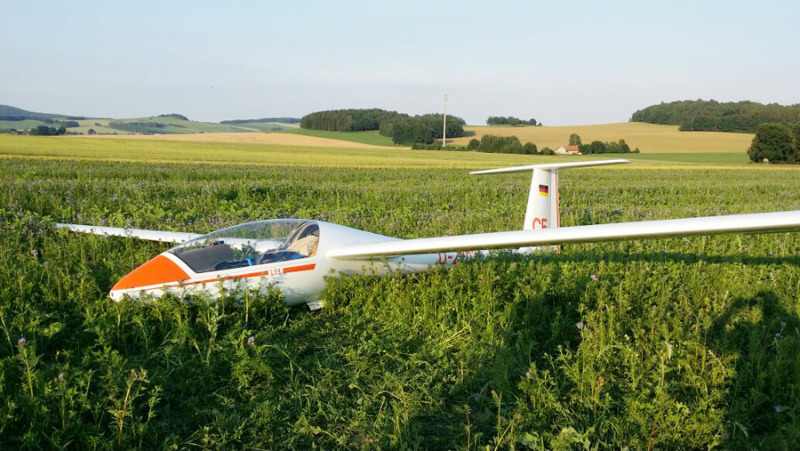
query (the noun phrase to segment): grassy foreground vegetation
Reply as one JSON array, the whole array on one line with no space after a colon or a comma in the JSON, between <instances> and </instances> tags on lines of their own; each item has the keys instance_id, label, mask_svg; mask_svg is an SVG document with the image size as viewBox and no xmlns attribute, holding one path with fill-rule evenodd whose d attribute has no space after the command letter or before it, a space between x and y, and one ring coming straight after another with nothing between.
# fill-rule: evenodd
<instances>
[{"instance_id":1,"label":"grassy foreground vegetation","mask_svg":"<svg viewBox=\"0 0 800 451\"><path fill-rule=\"evenodd\" d=\"M800 439L800 234L728 236L566 246L561 254L504 255L418 275L389 278L353 277L330 281L325 293L328 306L319 313L284 308L276 295L249 294L246 304L231 296L213 304L203 299L165 299L154 303L111 302L106 295L113 282L166 246L135 240L73 234L53 228L56 221L202 232L253 219L293 216L321 219L404 238L513 229L521 224L530 179L520 174L467 178L463 169L451 169L445 152L411 153L420 163L410 170L407 160L392 161L374 156L380 167L263 166L262 148L249 152L262 166L102 161L53 161L7 158L0 169L0 449L64 448L69 449L191 448L206 449L471 449L498 448L537 449L621 448L640 449L791 449ZM717 169L696 165L565 170L560 179L563 225L571 225L800 208L799 172L793 168ZM159 142L101 141L114 149L84 148L91 139L71 150L82 157L117 152L180 162L184 156ZM493 154L463 163L477 168L500 161ZM211 154L211 147L195 146L194 152ZM334 155L318 149L322 163ZM218 153L236 151L216 144Z\"/></svg>"}]
</instances>

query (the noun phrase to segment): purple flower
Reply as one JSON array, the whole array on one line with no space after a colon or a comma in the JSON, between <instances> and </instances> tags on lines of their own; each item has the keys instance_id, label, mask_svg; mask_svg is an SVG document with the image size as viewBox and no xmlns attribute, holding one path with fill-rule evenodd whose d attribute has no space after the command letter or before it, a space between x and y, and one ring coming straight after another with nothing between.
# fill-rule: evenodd
<instances>
[{"instance_id":1,"label":"purple flower","mask_svg":"<svg viewBox=\"0 0 800 451\"><path fill-rule=\"evenodd\" d=\"M781 333L779 332L777 333L775 333L774 336L777 340L781 340L783 337Z\"/></svg>"},{"instance_id":2,"label":"purple flower","mask_svg":"<svg viewBox=\"0 0 800 451\"><path fill-rule=\"evenodd\" d=\"M255 338L254 336L250 336L247 340L247 344L251 346L255 346Z\"/></svg>"},{"instance_id":3,"label":"purple flower","mask_svg":"<svg viewBox=\"0 0 800 451\"><path fill-rule=\"evenodd\" d=\"M784 409L783 408L781 405L775 405L773 408L776 413L782 413Z\"/></svg>"},{"instance_id":4,"label":"purple flower","mask_svg":"<svg viewBox=\"0 0 800 451\"><path fill-rule=\"evenodd\" d=\"M585 326L584 322L580 321L575 324L578 329L580 330L584 330L586 326Z\"/></svg>"},{"instance_id":5,"label":"purple flower","mask_svg":"<svg viewBox=\"0 0 800 451\"><path fill-rule=\"evenodd\" d=\"M27 341L26 340L24 337L22 337L18 339L18 347L23 348L25 345Z\"/></svg>"}]
</instances>

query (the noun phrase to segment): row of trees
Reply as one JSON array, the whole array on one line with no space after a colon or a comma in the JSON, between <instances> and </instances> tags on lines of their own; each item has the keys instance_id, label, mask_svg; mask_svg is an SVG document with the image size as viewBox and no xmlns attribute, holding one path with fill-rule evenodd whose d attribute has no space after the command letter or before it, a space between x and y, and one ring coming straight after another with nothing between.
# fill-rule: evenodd
<instances>
[{"instance_id":1,"label":"row of trees","mask_svg":"<svg viewBox=\"0 0 800 451\"><path fill-rule=\"evenodd\" d=\"M406 114L378 109L345 109L316 112L304 116L300 121L301 128L320 130L352 132L357 131L378 130L381 135L391 137L394 143L408 145L417 143L430 144L438 139L442 139L442 132L443 116L439 114L431 114L412 116ZM447 137L459 137L464 136L464 120L455 116L447 116Z\"/></svg>"},{"instance_id":2,"label":"row of trees","mask_svg":"<svg viewBox=\"0 0 800 451\"><path fill-rule=\"evenodd\" d=\"M540 126L543 125L532 118L529 120L525 120L511 116L506 117L500 116L491 116L486 120L487 125L505 125L516 126L525 125Z\"/></svg>"},{"instance_id":3,"label":"row of trees","mask_svg":"<svg viewBox=\"0 0 800 451\"><path fill-rule=\"evenodd\" d=\"M316 112L308 114L301 118L300 123L300 128L319 130L351 132L356 131L379 130L381 122L388 119L393 119L403 114L397 112L378 109L344 109L342 110L333 110Z\"/></svg>"},{"instance_id":4,"label":"row of trees","mask_svg":"<svg viewBox=\"0 0 800 451\"><path fill-rule=\"evenodd\" d=\"M166 125L162 123L156 122L127 121L129 122L109 122L108 127L119 130L142 134L164 133ZM181 127L177 125L172 125L175 127Z\"/></svg>"},{"instance_id":5,"label":"row of trees","mask_svg":"<svg viewBox=\"0 0 800 451\"><path fill-rule=\"evenodd\" d=\"M628 144L622 138L617 142L608 142L594 141L586 145L579 145L580 152L585 155L588 154L615 153L639 153L639 148L631 150Z\"/></svg>"},{"instance_id":6,"label":"row of trees","mask_svg":"<svg viewBox=\"0 0 800 451\"><path fill-rule=\"evenodd\" d=\"M481 152L496 153L526 154L531 155L535 155L539 153L536 145L529 142L522 144L520 140L515 136L506 136L484 135L480 140L472 138L466 147L466 150L476 150Z\"/></svg>"},{"instance_id":7,"label":"row of trees","mask_svg":"<svg viewBox=\"0 0 800 451\"><path fill-rule=\"evenodd\" d=\"M66 127L62 126L57 128L44 125L40 125L29 130L31 135L44 136L49 136L66 135Z\"/></svg>"},{"instance_id":8,"label":"row of trees","mask_svg":"<svg viewBox=\"0 0 800 451\"><path fill-rule=\"evenodd\" d=\"M800 163L800 122L796 122L790 125L783 123L766 123L759 125L753 140L751 146L748 150L748 155L752 161L757 162L766 161L770 163Z\"/></svg>"},{"instance_id":9,"label":"row of trees","mask_svg":"<svg viewBox=\"0 0 800 451\"><path fill-rule=\"evenodd\" d=\"M431 114L412 116L402 114L397 116L383 120L379 128L379 133L384 136L391 137L394 143L406 145L417 143L429 144L443 138L443 114ZM447 116L446 133L448 138L453 138L465 136L464 126L466 122L461 118L454 116Z\"/></svg>"},{"instance_id":10,"label":"row of trees","mask_svg":"<svg viewBox=\"0 0 800 451\"><path fill-rule=\"evenodd\" d=\"M579 150L582 154L620 153L638 153L640 152L638 148L631 150L629 146L624 139L621 139L617 142L610 142L594 141L589 144L583 145L581 138L578 134L574 133L570 135L569 142L569 146L578 146Z\"/></svg>"},{"instance_id":11,"label":"row of trees","mask_svg":"<svg viewBox=\"0 0 800 451\"><path fill-rule=\"evenodd\" d=\"M165 118L172 118L186 121L190 121L189 120L187 116L176 113L170 113L168 114L164 114L158 115L158 117Z\"/></svg>"},{"instance_id":12,"label":"row of trees","mask_svg":"<svg viewBox=\"0 0 800 451\"><path fill-rule=\"evenodd\" d=\"M755 132L759 125L768 122L792 123L800 121L800 104L785 106L774 103L765 105L760 103L747 101L737 102L724 102L698 100L694 101L679 101L649 106L632 114L631 121L671 125L679 125L680 130L685 131Z\"/></svg>"}]
</instances>

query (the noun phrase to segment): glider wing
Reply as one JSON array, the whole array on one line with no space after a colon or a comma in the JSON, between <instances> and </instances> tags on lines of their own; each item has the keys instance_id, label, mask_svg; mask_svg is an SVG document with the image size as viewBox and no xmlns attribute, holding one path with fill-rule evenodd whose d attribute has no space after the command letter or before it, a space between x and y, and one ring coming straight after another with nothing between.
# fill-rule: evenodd
<instances>
[{"instance_id":1,"label":"glider wing","mask_svg":"<svg viewBox=\"0 0 800 451\"><path fill-rule=\"evenodd\" d=\"M758 233L781 232L800 230L800 211L779 212L720 216L605 224L530 230L500 232L443 237L390 241L348 246L332 249L327 253L328 257L342 259L358 259L439 252L517 248L531 246L623 240L629 240L732 233Z\"/></svg>"},{"instance_id":2,"label":"glider wing","mask_svg":"<svg viewBox=\"0 0 800 451\"><path fill-rule=\"evenodd\" d=\"M88 233L97 235L131 237L147 240L172 243L182 243L191 239L201 236L200 234L166 231L160 231L139 229L95 226L88 225L66 224L59 223L55 225L59 228L64 228L76 232Z\"/></svg>"}]
</instances>

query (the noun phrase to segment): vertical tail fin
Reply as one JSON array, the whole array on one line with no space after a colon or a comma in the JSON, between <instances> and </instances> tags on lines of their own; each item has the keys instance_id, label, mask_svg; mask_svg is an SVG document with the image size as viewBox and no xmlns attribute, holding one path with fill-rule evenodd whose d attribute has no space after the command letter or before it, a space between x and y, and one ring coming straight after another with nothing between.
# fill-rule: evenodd
<instances>
[{"instance_id":1,"label":"vertical tail fin","mask_svg":"<svg viewBox=\"0 0 800 451\"><path fill-rule=\"evenodd\" d=\"M534 168L523 226L523 230L529 230L549 228L557 228L559 225L558 200L558 169L546 169Z\"/></svg>"},{"instance_id":2,"label":"vertical tail fin","mask_svg":"<svg viewBox=\"0 0 800 451\"><path fill-rule=\"evenodd\" d=\"M512 167L480 171L476 171L469 173L476 175L531 171L533 172L523 227L523 230L530 230L559 227L560 223L559 210L558 173L559 169L629 163L628 159L582 161L578 162L546 164Z\"/></svg>"}]
</instances>

